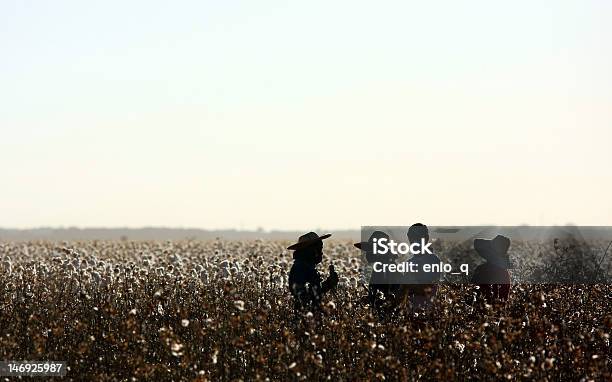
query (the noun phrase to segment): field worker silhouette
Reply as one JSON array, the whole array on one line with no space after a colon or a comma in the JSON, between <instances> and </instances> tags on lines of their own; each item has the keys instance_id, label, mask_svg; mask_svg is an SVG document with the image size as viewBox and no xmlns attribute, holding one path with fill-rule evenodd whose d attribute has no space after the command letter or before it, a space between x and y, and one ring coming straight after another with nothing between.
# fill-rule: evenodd
<instances>
[{"instance_id":1,"label":"field worker silhouette","mask_svg":"<svg viewBox=\"0 0 612 382\"><path fill-rule=\"evenodd\" d=\"M494 239L490 240L486 239L474 239L474 247L478 254L487 261L483 264L479 265L475 270L471 281L479 286L478 293L479 297L484 297L485 301L490 304L497 303L503 303L509 298L511 282L508 269L512 267L509 258L508 252L511 242L509 238L498 234Z\"/></svg>"},{"instance_id":2,"label":"field worker silhouette","mask_svg":"<svg viewBox=\"0 0 612 382\"><path fill-rule=\"evenodd\" d=\"M408 261L416 264L417 272L406 272L403 279L400 295L400 299L404 302L408 301L412 310L427 309L432 305L433 299L437 293L438 285L441 276L441 272L428 272L424 270L424 265L428 264L432 265L441 263L439 257L430 250L413 255ZM409 229L407 235L410 243L429 243L430 238L428 227L420 223L415 223Z\"/></svg>"},{"instance_id":3,"label":"field worker silhouette","mask_svg":"<svg viewBox=\"0 0 612 382\"><path fill-rule=\"evenodd\" d=\"M289 274L289 288L291 293L294 298L296 309L317 309L320 305L321 299L324 294L335 287L338 282L338 276L334 269L333 265L329 265L329 275L326 280L322 282L321 276L315 267L322 261L323 251L323 240L329 238L332 234L327 234L320 236L314 232L309 232L299 237L298 242L288 247L287 250L294 250L293 256L294 262Z\"/></svg>"},{"instance_id":4,"label":"field worker silhouette","mask_svg":"<svg viewBox=\"0 0 612 382\"><path fill-rule=\"evenodd\" d=\"M368 294L368 301L371 307L380 315L392 312L396 305L399 286L396 282L394 275L389 272L378 272L372 271L369 281ZM374 231L367 241L355 243L354 246L364 252L368 264L372 265L377 262L384 264L390 264L395 262L397 255L393 254L389 251L385 254L375 254L373 250L374 243L374 239L378 240L383 239L390 240L389 235L381 231Z\"/></svg>"}]
</instances>

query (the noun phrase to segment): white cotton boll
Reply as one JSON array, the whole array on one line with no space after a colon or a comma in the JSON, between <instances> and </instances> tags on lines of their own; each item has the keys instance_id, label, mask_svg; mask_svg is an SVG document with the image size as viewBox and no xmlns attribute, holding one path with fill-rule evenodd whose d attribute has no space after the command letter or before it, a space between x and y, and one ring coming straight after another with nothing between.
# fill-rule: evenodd
<instances>
[{"instance_id":1,"label":"white cotton boll","mask_svg":"<svg viewBox=\"0 0 612 382\"><path fill-rule=\"evenodd\" d=\"M277 288L283 288L284 284L284 280L281 274L273 274L270 279L273 286Z\"/></svg>"},{"instance_id":2,"label":"white cotton boll","mask_svg":"<svg viewBox=\"0 0 612 382\"><path fill-rule=\"evenodd\" d=\"M339 279L338 286L342 288L345 288L349 286L349 278L345 276L341 276Z\"/></svg>"},{"instance_id":3,"label":"white cotton boll","mask_svg":"<svg viewBox=\"0 0 612 382\"><path fill-rule=\"evenodd\" d=\"M455 343L455 348L461 353L463 353L465 349L465 344L463 344L456 340Z\"/></svg>"},{"instance_id":4,"label":"white cotton boll","mask_svg":"<svg viewBox=\"0 0 612 382\"><path fill-rule=\"evenodd\" d=\"M208 283L209 279L209 276L208 272L205 271L201 273L200 278L203 283Z\"/></svg>"},{"instance_id":5,"label":"white cotton boll","mask_svg":"<svg viewBox=\"0 0 612 382\"><path fill-rule=\"evenodd\" d=\"M189 321L188 319L182 319L181 322L181 326L184 327L188 327L190 322Z\"/></svg>"},{"instance_id":6,"label":"white cotton boll","mask_svg":"<svg viewBox=\"0 0 612 382\"><path fill-rule=\"evenodd\" d=\"M64 270L65 270L70 273L72 273L76 272L76 269L74 265L69 263L64 265Z\"/></svg>"},{"instance_id":7,"label":"white cotton boll","mask_svg":"<svg viewBox=\"0 0 612 382\"><path fill-rule=\"evenodd\" d=\"M94 272L91 272L92 279L95 284L100 284L101 280L101 274L96 271L92 271Z\"/></svg>"},{"instance_id":8,"label":"white cotton boll","mask_svg":"<svg viewBox=\"0 0 612 382\"><path fill-rule=\"evenodd\" d=\"M231 273L230 269L226 268L221 268L219 272L219 275L223 278L227 278L231 277L232 273Z\"/></svg>"},{"instance_id":9,"label":"white cotton boll","mask_svg":"<svg viewBox=\"0 0 612 382\"><path fill-rule=\"evenodd\" d=\"M175 342L171 345L172 356L178 357L182 356L182 352L181 351L183 347L183 345L179 343Z\"/></svg>"},{"instance_id":10,"label":"white cotton boll","mask_svg":"<svg viewBox=\"0 0 612 382\"><path fill-rule=\"evenodd\" d=\"M11 275L12 271L12 264L9 258L9 260L4 259L2 263L2 269L9 275Z\"/></svg>"},{"instance_id":11,"label":"white cotton boll","mask_svg":"<svg viewBox=\"0 0 612 382\"><path fill-rule=\"evenodd\" d=\"M370 277L366 276L365 272L362 272L360 276L359 281L360 282L363 284L368 284L369 282L369 278Z\"/></svg>"},{"instance_id":12,"label":"white cotton boll","mask_svg":"<svg viewBox=\"0 0 612 382\"><path fill-rule=\"evenodd\" d=\"M236 300L235 302L234 300L234 306L240 311L244 311L245 307L244 305L244 301L240 300Z\"/></svg>"}]
</instances>

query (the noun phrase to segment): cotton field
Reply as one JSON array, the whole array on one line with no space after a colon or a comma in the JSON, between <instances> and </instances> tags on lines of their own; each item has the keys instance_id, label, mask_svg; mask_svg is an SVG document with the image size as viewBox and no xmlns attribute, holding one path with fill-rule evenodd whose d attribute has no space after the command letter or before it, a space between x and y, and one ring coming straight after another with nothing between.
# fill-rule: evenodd
<instances>
[{"instance_id":1,"label":"cotton field","mask_svg":"<svg viewBox=\"0 0 612 382\"><path fill-rule=\"evenodd\" d=\"M609 283L583 284L515 284L507 306L494 307L474 302L474 287L466 284L443 284L431 311L418 314L402 312L392 317L375 317L367 304L367 292L360 252L348 242L326 241L320 272L324 274L332 262L341 279L337 288L325 297L320 311L295 313L286 280L293 260L284 241L216 241L148 242L122 241L0 243L0 360L34 360L67 361L67 379L104 381L137 380L408 380L491 379L569 381L610 380L612 367L610 336L612 329L612 288ZM553 248L516 243L512 246L522 265L515 272L522 273Z\"/></svg>"}]
</instances>

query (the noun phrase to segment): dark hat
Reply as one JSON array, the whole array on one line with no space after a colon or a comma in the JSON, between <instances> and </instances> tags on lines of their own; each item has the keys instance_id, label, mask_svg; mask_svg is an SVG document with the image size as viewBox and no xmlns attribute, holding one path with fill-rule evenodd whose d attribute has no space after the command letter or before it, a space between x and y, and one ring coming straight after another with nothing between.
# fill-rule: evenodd
<instances>
[{"instance_id":1,"label":"dark hat","mask_svg":"<svg viewBox=\"0 0 612 382\"><path fill-rule=\"evenodd\" d=\"M332 234L327 234L320 236L314 232L309 232L299 237L298 242L286 248L289 250L296 250L306 248L323 240L329 238Z\"/></svg>"},{"instance_id":2,"label":"dark hat","mask_svg":"<svg viewBox=\"0 0 612 382\"><path fill-rule=\"evenodd\" d=\"M354 246L364 251L371 247L375 238L378 239L384 238L389 239L389 235L382 231L374 231L366 242L362 242L354 243Z\"/></svg>"},{"instance_id":3,"label":"dark hat","mask_svg":"<svg viewBox=\"0 0 612 382\"><path fill-rule=\"evenodd\" d=\"M514 267L510 261L508 252L511 242L509 238L502 235L498 235L492 239L474 239L474 247L480 256L493 264L506 269Z\"/></svg>"}]
</instances>

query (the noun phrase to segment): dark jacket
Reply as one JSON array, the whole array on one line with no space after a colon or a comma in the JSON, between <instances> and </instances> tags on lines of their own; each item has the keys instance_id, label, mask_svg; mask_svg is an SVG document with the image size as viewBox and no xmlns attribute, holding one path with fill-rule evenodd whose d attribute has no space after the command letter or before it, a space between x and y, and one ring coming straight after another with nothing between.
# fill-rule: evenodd
<instances>
[{"instance_id":1,"label":"dark jacket","mask_svg":"<svg viewBox=\"0 0 612 382\"><path fill-rule=\"evenodd\" d=\"M487 262L478 266L474 272L472 279L472 283L479 285L478 294L481 296L490 304L496 302L502 302L508 299L510 292L510 287L511 281L509 271L506 269Z\"/></svg>"},{"instance_id":2,"label":"dark jacket","mask_svg":"<svg viewBox=\"0 0 612 382\"><path fill-rule=\"evenodd\" d=\"M295 300L296 308L315 308L319 306L322 296L333 287L333 282L330 280L323 281L319 273L316 269L316 264L306 261L300 259L296 259L289 273L289 288L291 293Z\"/></svg>"},{"instance_id":3,"label":"dark jacket","mask_svg":"<svg viewBox=\"0 0 612 382\"><path fill-rule=\"evenodd\" d=\"M441 276L441 272L425 272L424 265L430 265L439 264L441 259L436 255L432 253L430 254L423 254L415 255L408 261L416 264L416 272L408 272L403 276L402 295L402 300L408 298L410 304L413 309L426 309L431 306L437 293L439 283Z\"/></svg>"},{"instance_id":4,"label":"dark jacket","mask_svg":"<svg viewBox=\"0 0 612 382\"><path fill-rule=\"evenodd\" d=\"M372 272L369 279L368 296L368 301L371 307L378 313L383 316L389 314L395 309L397 302L397 295L399 291L399 286L394 274L387 272ZM384 264L390 264L394 262L388 258L374 257L377 255L365 255L370 264L380 261Z\"/></svg>"}]
</instances>

